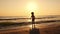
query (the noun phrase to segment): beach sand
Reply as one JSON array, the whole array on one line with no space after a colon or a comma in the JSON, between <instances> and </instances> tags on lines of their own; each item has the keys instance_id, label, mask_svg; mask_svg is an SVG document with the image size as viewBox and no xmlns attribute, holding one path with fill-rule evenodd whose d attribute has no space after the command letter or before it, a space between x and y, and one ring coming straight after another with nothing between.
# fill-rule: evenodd
<instances>
[{"instance_id":1,"label":"beach sand","mask_svg":"<svg viewBox=\"0 0 60 34\"><path fill-rule=\"evenodd\" d=\"M60 23L55 23L51 24L50 22L50 25L46 25L46 23L44 26L44 24L40 26L36 25L39 27L36 29L39 29L40 34L60 34ZM26 28L16 29L3 30L0 30L0 34L31 34L29 33L31 28L27 27Z\"/></svg>"}]
</instances>

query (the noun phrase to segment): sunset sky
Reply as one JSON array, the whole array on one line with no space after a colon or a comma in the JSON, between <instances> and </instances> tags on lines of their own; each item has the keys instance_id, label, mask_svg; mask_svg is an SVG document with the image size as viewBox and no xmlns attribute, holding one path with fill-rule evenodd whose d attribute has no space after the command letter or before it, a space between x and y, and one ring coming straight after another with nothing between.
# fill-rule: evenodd
<instances>
[{"instance_id":1,"label":"sunset sky","mask_svg":"<svg viewBox=\"0 0 60 34\"><path fill-rule=\"evenodd\" d=\"M60 0L0 0L0 16L30 16L31 11L32 12L35 12L36 17L38 15L60 15Z\"/></svg>"}]
</instances>

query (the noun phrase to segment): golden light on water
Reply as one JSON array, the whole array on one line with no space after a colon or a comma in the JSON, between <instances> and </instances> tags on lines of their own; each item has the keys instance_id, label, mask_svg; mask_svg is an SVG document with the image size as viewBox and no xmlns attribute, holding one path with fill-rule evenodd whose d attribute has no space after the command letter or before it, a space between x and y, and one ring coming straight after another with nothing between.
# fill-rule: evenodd
<instances>
[{"instance_id":1,"label":"golden light on water","mask_svg":"<svg viewBox=\"0 0 60 34\"><path fill-rule=\"evenodd\" d=\"M31 19L27 20L30 22L31 22Z\"/></svg>"},{"instance_id":2,"label":"golden light on water","mask_svg":"<svg viewBox=\"0 0 60 34\"><path fill-rule=\"evenodd\" d=\"M32 25L29 25L30 28L32 28Z\"/></svg>"}]
</instances>

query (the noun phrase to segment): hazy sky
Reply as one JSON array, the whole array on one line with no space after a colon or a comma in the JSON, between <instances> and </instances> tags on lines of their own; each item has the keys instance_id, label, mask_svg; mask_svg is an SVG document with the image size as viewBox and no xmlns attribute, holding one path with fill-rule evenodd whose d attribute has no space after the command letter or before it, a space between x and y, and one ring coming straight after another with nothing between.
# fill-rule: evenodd
<instances>
[{"instance_id":1,"label":"hazy sky","mask_svg":"<svg viewBox=\"0 0 60 34\"><path fill-rule=\"evenodd\" d=\"M0 0L0 16L29 16L30 15L30 11L28 11L27 6L28 4L29 6L29 1L31 3L32 2L36 2L34 3L38 6L37 7L36 9L38 9L34 11L36 16L39 15L60 15L60 0ZM33 7L32 6L32 8L33 8Z\"/></svg>"}]
</instances>

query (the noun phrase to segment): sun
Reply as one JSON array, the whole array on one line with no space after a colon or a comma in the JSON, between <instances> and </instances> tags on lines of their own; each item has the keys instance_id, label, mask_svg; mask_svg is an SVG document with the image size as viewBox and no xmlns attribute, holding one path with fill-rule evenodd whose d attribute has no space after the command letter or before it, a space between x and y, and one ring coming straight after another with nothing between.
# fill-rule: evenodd
<instances>
[{"instance_id":1,"label":"sun","mask_svg":"<svg viewBox=\"0 0 60 34\"><path fill-rule=\"evenodd\" d=\"M29 2L27 5L27 10L30 12L35 12L35 11L37 8L37 6L35 2Z\"/></svg>"}]
</instances>

